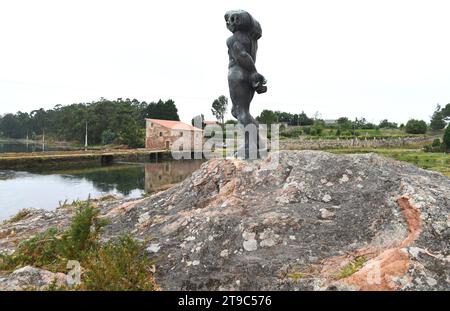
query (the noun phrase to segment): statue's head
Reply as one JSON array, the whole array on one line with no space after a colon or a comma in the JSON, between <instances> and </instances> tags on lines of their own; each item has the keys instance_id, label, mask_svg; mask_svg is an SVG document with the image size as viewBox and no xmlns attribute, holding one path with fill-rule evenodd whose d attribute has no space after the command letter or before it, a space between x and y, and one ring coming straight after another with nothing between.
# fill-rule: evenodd
<instances>
[{"instance_id":1,"label":"statue's head","mask_svg":"<svg viewBox=\"0 0 450 311\"><path fill-rule=\"evenodd\" d=\"M225 16L226 25L229 30L233 33L239 31L249 32L253 39L258 40L262 35L262 30L259 22L254 19L248 12L241 10L233 10L226 12Z\"/></svg>"}]
</instances>

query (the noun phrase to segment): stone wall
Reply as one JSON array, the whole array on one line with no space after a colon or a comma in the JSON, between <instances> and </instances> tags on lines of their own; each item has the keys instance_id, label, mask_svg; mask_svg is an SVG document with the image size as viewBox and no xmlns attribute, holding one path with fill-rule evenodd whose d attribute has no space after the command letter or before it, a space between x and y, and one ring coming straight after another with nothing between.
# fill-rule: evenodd
<instances>
[{"instance_id":1,"label":"stone wall","mask_svg":"<svg viewBox=\"0 0 450 311\"><path fill-rule=\"evenodd\" d=\"M327 149L350 148L376 148L409 147L407 146L416 147L433 142L434 137L405 137L403 138L395 138L375 139L371 138L363 139L343 139L329 140L325 139L311 140L301 139L303 138L295 139L290 139L280 140L279 146L280 150L312 150Z\"/></svg>"}]
</instances>

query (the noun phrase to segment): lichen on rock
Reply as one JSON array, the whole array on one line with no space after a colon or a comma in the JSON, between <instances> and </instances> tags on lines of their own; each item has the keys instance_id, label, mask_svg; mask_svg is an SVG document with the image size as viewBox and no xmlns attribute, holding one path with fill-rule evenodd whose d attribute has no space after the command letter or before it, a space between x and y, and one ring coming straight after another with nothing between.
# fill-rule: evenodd
<instances>
[{"instance_id":1,"label":"lichen on rock","mask_svg":"<svg viewBox=\"0 0 450 311\"><path fill-rule=\"evenodd\" d=\"M104 241L126 234L131 234L140 240L148 240L148 256L155 259L155 277L162 290L316 290L337 289L374 290L448 290L450 275L449 260L450 179L442 175L373 154L338 155L317 151L282 151L276 154L279 162L273 167L270 158L251 162L234 159L213 159L206 162L188 178L172 188L140 200L123 200L97 203L103 216L111 220L101 235ZM69 211L57 210L44 217L43 212L35 211L18 223L0 225L0 248L13 249L17 241L53 225L66 226ZM359 263L339 277L340 271L353 262ZM299 278L291 278L294 269Z\"/></svg>"}]
</instances>

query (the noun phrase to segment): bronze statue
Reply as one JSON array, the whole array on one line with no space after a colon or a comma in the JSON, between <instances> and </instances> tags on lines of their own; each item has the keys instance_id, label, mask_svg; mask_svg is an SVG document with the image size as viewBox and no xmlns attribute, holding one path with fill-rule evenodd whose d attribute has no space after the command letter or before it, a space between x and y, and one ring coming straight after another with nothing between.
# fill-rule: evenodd
<instances>
[{"instance_id":1,"label":"bronze statue","mask_svg":"<svg viewBox=\"0 0 450 311\"><path fill-rule=\"evenodd\" d=\"M229 65L228 80L232 105L232 114L238 121L244 127L250 124L254 125L258 128L258 123L251 115L249 111L250 104L253 98L255 91L259 94L267 92L266 81L263 75L259 74L256 69L255 64L258 45L257 41L262 35L262 30L260 25L248 12L241 10L234 10L226 12L225 19L227 28L234 34L227 39L229 59ZM249 152L249 148L261 148L262 142L258 133L255 140L249 135L245 137L245 158L248 158Z\"/></svg>"}]
</instances>

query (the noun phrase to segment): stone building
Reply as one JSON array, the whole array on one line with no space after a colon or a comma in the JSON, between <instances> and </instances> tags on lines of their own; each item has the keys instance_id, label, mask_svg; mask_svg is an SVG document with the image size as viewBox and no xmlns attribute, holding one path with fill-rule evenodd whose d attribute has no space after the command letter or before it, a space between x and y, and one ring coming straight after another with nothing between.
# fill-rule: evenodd
<instances>
[{"instance_id":1,"label":"stone building","mask_svg":"<svg viewBox=\"0 0 450 311\"><path fill-rule=\"evenodd\" d=\"M219 123L216 121L210 121L206 120L203 122L205 126L208 125L215 125Z\"/></svg>"},{"instance_id":2,"label":"stone building","mask_svg":"<svg viewBox=\"0 0 450 311\"><path fill-rule=\"evenodd\" d=\"M191 150L200 150L202 145L203 130L197 128L185 123L178 121L155 119L146 119L146 141L145 148L152 150L166 150L171 149L172 146L176 141L181 144L184 144L184 149L190 149L185 146L190 146Z\"/></svg>"}]
</instances>

